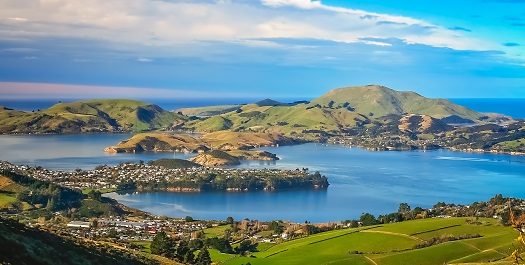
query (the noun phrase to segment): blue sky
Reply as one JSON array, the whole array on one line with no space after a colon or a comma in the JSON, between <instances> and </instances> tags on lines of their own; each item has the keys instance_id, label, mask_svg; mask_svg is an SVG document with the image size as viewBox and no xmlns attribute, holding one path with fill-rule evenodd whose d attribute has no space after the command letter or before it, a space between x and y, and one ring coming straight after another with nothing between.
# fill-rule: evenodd
<instances>
[{"instance_id":1,"label":"blue sky","mask_svg":"<svg viewBox=\"0 0 525 265\"><path fill-rule=\"evenodd\" d=\"M2 0L0 4L0 98L44 97L49 98L80 98L125 97L142 99L155 98L278 98L311 99L337 87L372 84L381 84L397 90L412 90L429 97L453 98L466 97L525 97L525 0L463 0L459 1L371 0L352 1L330 0L319 1L303 0L77 0Z\"/></svg>"}]
</instances>

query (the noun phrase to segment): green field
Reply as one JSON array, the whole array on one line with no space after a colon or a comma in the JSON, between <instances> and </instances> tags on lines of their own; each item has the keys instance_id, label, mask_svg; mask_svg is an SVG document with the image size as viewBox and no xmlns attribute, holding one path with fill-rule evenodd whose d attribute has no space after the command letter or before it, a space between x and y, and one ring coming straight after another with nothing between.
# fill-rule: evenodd
<instances>
[{"instance_id":1,"label":"green field","mask_svg":"<svg viewBox=\"0 0 525 265\"><path fill-rule=\"evenodd\" d=\"M224 225L215 227L209 228L207 228L203 230L207 238L216 237L220 238L223 237L224 237L224 231L232 227L229 226L231 225Z\"/></svg>"},{"instance_id":2,"label":"green field","mask_svg":"<svg viewBox=\"0 0 525 265\"><path fill-rule=\"evenodd\" d=\"M103 194L106 193L116 192L114 191L117 189L113 188L98 189L94 189L88 188L87 189L83 189L82 192L82 193L87 195L87 194L93 190L98 191Z\"/></svg>"},{"instance_id":3,"label":"green field","mask_svg":"<svg viewBox=\"0 0 525 265\"><path fill-rule=\"evenodd\" d=\"M0 193L0 208L8 207L9 206L13 203L17 201L16 198L6 194L2 193Z\"/></svg>"},{"instance_id":4,"label":"green field","mask_svg":"<svg viewBox=\"0 0 525 265\"><path fill-rule=\"evenodd\" d=\"M141 246L141 251L147 253L151 254L151 248L150 250L151 242L149 241L133 241L132 243L136 245Z\"/></svg>"},{"instance_id":5,"label":"green field","mask_svg":"<svg viewBox=\"0 0 525 265\"><path fill-rule=\"evenodd\" d=\"M243 257L217 253L212 254L213 261L223 264L239 265L249 263L254 265L259 264L368 264L372 265L433 264L470 263L474 262L481 263L504 260L510 254L509 250L518 234L510 228L501 226L498 220L484 218L480 219L478 224L470 224L466 222L466 218L433 218L424 220L410 221L367 228L348 229L331 231L271 246L264 245L250 257ZM413 249L416 245L435 237L455 237L480 234L480 237L446 242L419 249Z\"/></svg>"}]
</instances>

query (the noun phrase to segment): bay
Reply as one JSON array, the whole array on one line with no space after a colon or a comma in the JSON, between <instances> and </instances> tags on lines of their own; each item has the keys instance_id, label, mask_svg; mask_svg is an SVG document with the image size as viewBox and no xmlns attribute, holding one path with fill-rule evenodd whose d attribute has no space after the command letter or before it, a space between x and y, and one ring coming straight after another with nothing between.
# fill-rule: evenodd
<instances>
[{"instance_id":1,"label":"bay","mask_svg":"<svg viewBox=\"0 0 525 265\"><path fill-rule=\"evenodd\" d=\"M42 166L48 169L68 171L72 171L78 168L85 170L92 169L99 165L116 165L122 162L139 162L140 160L147 161L162 158L176 158L187 159L193 155L178 153L143 153L139 155L124 153L116 154L106 153L102 150L106 147L114 145L123 140L130 138L132 134L87 134L65 135L49 135L0 135L0 160L5 160L15 164L34 166Z\"/></svg>"},{"instance_id":2,"label":"bay","mask_svg":"<svg viewBox=\"0 0 525 265\"><path fill-rule=\"evenodd\" d=\"M396 211L400 203L406 202L413 206L430 207L438 202L465 204L488 199L496 194L521 198L525 198L525 192L522 187L525 180L525 157L519 156L454 152L444 150L393 152L372 152L357 148L310 143L301 145L276 147L263 149L277 154L282 160L269 162L245 161L238 167L292 169L305 167L327 176L331 184L327 190L317 191L179 193L139 193L123 195L112 193L107 195L129 206L161 215L176 217L191 216L198 219L225 219L230 215L237 220L246 218L264 220L280 219L301 222L307 221L314 222L337 221L359 217L365 211L377 215ZM103 152L103 148L131 136L124 134L90 134L82 135L0 135L0 159L19 164L44 167L57 170L91 169L100 164L116 165L120 162L157 159L163 157L187 158L192 155L167 153L119 154L111 155Z\"/></svg>"}]
</instances>

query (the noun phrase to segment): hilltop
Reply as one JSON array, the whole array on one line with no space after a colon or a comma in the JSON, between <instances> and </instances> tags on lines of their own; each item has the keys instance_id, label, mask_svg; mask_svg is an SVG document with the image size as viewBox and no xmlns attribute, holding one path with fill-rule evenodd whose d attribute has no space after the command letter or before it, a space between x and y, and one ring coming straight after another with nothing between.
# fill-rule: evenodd
<instances>
[{"instance_id":1,"label":"hilltop","mask_svg":"<svg viewBox=\"0 0 525 265\"><path fill-rule=\"evenodd\" d=\"M156 105L134 100L122 99L101 99L99 100L92 100L80 101L69 103L59 103L45 110L41 110L34 112L28 112L15 110L4 108L0 108L0 133L75 133L98 132L142 131L159 129L171 127L185 121L186 117L182 115L166 111Z\"/></svg>"},{"instance_id":2,"label":"hilltop","mask_svg":"<svg viewBox=\"0 0 525 265\"><path fill-rule=\"evenodd\" d=\"M430 99L413 92L399 92L383 86L371 85L367 86L346 87L335 89L310 102L282 103L268 99L252 104L240 106L227 112L204 119L194 120L185 124L184 128L201 132L208 132L224 130L279 133L296 138L307 139L313 139L321 135L339 135L354 127L362 127L375 122L379 122L384 116L396 117L400 124L405 123L409 116L422 115L432 120L434 124L441 122L445 125L433 126L432 131L448 131L452 127L447 127L445 123L452 121L467 123L476 123L484 119L491 119L485 115L456 104L444 99ZM417 131L428 131L424 128L411 128ZM225 112L229 109L222 109Z\"/></svg>"},{"instance_id":3,"label":"hilltop","mask_svg":"<svg viewBox=\"0 0 525 265\"><path fill-rule=\"evenodd\" d=\"M282 145L296 143L291 139L278 134L253 133L241 132L218 131L218 132L209 133L199 137L181 134L177 134L154 132L143 133L137 134L129 139L122 141L116 145L105 148L105 151L111 153L132 153L148 151L161 152L175 152L198 153L200 154L191 161L207 166L228 165L240 164L239 160L277 160L276 155L263 151L255 151L250 149L258 147Z\"/></svg>"},{"instance_id":4,"label":"hilltop","mask_svg":"<svg viewBox=\"0 0 525 265\"><path fill-rule=\"evenodd\" d=\"M378 85L346 87L332 90L311 102L311 104L317 104L334 108L345 108L365 115L369 117L379 117L391 114L403 115L412 114L426 115L440 119L455 116L470 120L472 122L478 121L484 115L454 103L445 99L432 99L424 97L412 91L396 91L386 87Z\"/></svg>"}]
</instances>

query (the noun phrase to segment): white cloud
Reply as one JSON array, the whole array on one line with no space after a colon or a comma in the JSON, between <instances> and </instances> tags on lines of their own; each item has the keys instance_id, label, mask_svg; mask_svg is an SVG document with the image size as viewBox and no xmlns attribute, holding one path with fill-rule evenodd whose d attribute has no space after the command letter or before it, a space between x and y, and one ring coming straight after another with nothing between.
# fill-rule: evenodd
<instances>
[{"instance_id":1,"label":"white cloud","mask_svg":"<svg viewBox=\"0 0 525 265\"><path fill-rule=\"evenodd\" d=\"M371 41L363 40L362 43L371 45L384 46L392 46L392 44L388 43L375 41Z\"/></svg>"},{"instance_id":2,"label":"white cloud","mask_svg":"<svg viewBox=\"0 0 525 265\"><path fill-rule=\"evenodd\" d=\"M140 62L151 62L154 60L147 58L138 58L137 61Z\"/></svg>"},{"instance_id":3,"label":"white cloud","mask_svg":"<svg viewBox=\"0 0 525 265\"><path fill-rule=\"evenodd\" d=\"M6 19L13 21L24 22L28 20L26 18L16 17L11 17Z\"/></svg>"},{"instance_id":4,"label":"white cloud","mask_svg":"<svg viewBox=\"0 0 525 265\"><path fill-rule=\"evenodd\" d=\"M216 52L204 44L205 51L199 43L208 41L232 43L267 49L297 48L297 45L284 46L267 40L274 38L303 39L313 39L352 43L357 42L377 46L387 46L391 44L374 41L361 41L366 38L382 39L393 38L401 39L408 43L415 43L455 49L484 50L493 48L490 43L467 37L468 32L458 32L417 19L409 17L391 15L326 5L320 1L302 0L261 0L261 4L257 4L252 1L230 1L220 0L213 2L130 0L91 0L81 1L59 0L3 0L0 4L0 17L8 18L7 26L0 27L0 40L21 40L30 41L36 38L73 38L100 41L112 50L143 54L151 58L155 56L174 56L193 55L202 53L211 54Z\"/></svg>"}]
</instances>

